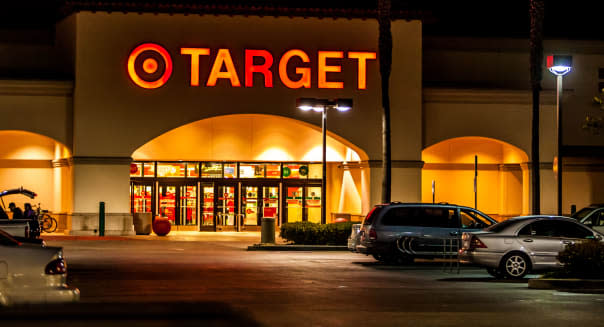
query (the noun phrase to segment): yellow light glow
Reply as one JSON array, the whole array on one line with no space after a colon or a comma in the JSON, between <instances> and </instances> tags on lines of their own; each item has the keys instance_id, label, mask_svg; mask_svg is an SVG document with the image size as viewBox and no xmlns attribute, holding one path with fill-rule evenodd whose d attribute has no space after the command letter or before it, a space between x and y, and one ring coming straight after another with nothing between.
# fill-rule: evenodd
<instances>
[{"instance_id":1,"label":"yellow light glow","mask_svg":"<svg viewBox=\"0 0 604 327\"><path fill-rule=\"evenodd\" d=\"M317 145L307 152L302 158L302 160L307 161L322 161L322 156L323 150L322 145ZM329 145L327 145L326 150L326 155L327 161L344 161L344 156L340 152L333 148Z\"/></svg>"},{"instance_id":2,"label":"yellow light glow","mask_svg":"<svg viewBox=\"0 0 604 327\"><path fill-rule=\"evenodd\" d=\"M254 160L263 161L291 161L295 160L292 155L285 150L280 148L269 148L257 156Z\"/></svg>"}]
</instances>

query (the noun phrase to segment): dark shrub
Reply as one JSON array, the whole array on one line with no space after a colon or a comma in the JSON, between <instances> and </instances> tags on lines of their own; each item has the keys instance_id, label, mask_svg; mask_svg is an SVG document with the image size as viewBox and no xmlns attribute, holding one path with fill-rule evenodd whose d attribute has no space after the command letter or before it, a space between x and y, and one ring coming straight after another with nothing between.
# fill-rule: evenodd
<instances>
[{"instance_id":1,"label":"dark shrub","mask_svg":"<svg viewBox=\"0 0 604 327\"><path fill-rule=\"evenodd\" d=\"M563 272L567 277L597 279L604 279L604 243L594 240L587 240L582 242L574 244L569 244L564 250L560 252L557 258L564 265Z\"/></svg>"},{"instance_id":2,"label":"dark shrub","mask_svg":"<svg viewBox=\"0 0 604 327\"><path fill-rule=\"evenodd\" d=\"M349 234L350 235L353 222L347 222L327 224L324 225L310 222L295 222L293 223L286 223L282 224L280 231L281 238L292 241L296 244L317 245L346 245Z\"/></svg>"}]
</instances>

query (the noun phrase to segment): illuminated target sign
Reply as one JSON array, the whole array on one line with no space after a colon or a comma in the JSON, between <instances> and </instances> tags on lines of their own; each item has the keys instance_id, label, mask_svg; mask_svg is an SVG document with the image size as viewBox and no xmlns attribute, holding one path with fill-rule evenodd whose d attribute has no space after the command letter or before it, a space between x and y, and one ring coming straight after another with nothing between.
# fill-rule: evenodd
<instances>
[{"instance_id":1,"label":"illuminated target sign","mask_svg":"<svg viewBox=\"0 0 604 327\"><path fill-rule=\"evenodd\" d=\"M228 81L232 87L244 87L248 88L254 86L254 74L261 75L264 80L263 86L267 88L274 87L273 80L278 79L282 85L290 89L307 88L312 88L311 76L316 72L317 87L321 89L344 89L344 81L338 79L338 74L342 72L342 64L346 59L357 63L357 89L362 90L367 89L367 71L369 61L376 59L376 52L366 51L317 51L317 63L312 63L308 53L299 49L291 49L284 52L280 58L275 58L270 51L263 49L244 49L244 55L245 59L241 66L234 62L230 50L222 48L215 52L209 48L196 48L182 47L179 52L183 59L188 61L190 70L189 84L193 87L205 86L214 88L220 80ZM127 65L128 73L132 81L141 88L152 89L159 88L167 82L171 75L173 67L171 56L165 48L155 43L145 43L136 47L130 54ZM206 64L209 72L204 81L200 81L200 72L202 64ZM243 76L239 73L237 67L243 67Z\"/></svg>"},{"instance_id":2,"label":"illuminated target sign","mask_svg":"<svg viewBox=\"0 0 604 327\"><path fill-rule=\"evenodd\" d=\"M127 64L128 73L132 81L137 85L143 88L150 89L158 88L165 84L171 76L173 67L172 60L167 50L158 44L150 43L144 43L135 48L130 54Z\"/></svg>"}]
</instances>

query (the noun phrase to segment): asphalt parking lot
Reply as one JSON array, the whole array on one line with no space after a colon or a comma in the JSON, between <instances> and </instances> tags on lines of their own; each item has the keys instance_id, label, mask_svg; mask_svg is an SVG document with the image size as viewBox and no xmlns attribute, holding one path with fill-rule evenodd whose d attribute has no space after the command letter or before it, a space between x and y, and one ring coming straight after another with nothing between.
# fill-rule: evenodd
<instances>
[{"instance_id":1,"label":"asphalt parking lot","mask_svg":"<svg viewBox=\"0 0 604 327\"><path fill-rule=\"evenodd\" d=\"M496 280L480 268L463 266L460 271L444 269L443 263L426 262L405 266L389 266L375 262L371 257L347 252L280 252L246 251L247 246L257 242L257 234L238 235L207 235L193 239L181 238L166 239L144 238L105 241L93 240L50 240L49 245L63 245L69 268L69 284L81 290L80 310L106 312L105 319L111 316L112 308L128 306L142 308L157 313L153 306L164 308L166 325L197 307L201 316L217 310L225 314L224 319L252 325L277 326L453 326L467 325L488 326L565 326L576 324L595 326L602 325L601 309L604 304L604 294L586 294L527 289L527 279L518 281Z\"/></svg>"}]
</instances>

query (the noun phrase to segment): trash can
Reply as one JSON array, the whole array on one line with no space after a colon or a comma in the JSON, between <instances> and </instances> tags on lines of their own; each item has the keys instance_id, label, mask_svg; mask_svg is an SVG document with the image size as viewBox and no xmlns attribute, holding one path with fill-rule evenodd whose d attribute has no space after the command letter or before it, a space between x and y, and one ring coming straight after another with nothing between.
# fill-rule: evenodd
<instances>
[{"instance_id":1,"label":"trash can","mask_svg":"<svg viewBox=\"0 0 604 327\"><path fill-rule=\"evenodd\" d=\"M274 244L275 242L275 218L264 217L261 221L261 243L264 244Z\"/></svg>"},{"instance_id":2,"label":"trash can","mask_svg":"<svg viewBox=\"0 0 604 327\"><path fill-rule=\"evenodd\" d=\"M134 228L137 235L149 235L151 232L152 216L151 212L138 212L140 213L135 213L133 214L133 218Z\"/></svg>"}]
</instances>

